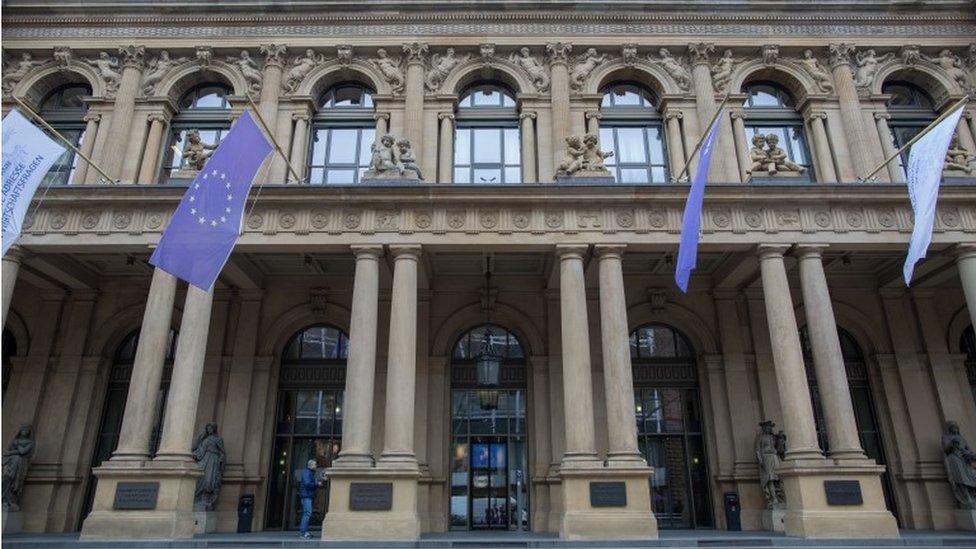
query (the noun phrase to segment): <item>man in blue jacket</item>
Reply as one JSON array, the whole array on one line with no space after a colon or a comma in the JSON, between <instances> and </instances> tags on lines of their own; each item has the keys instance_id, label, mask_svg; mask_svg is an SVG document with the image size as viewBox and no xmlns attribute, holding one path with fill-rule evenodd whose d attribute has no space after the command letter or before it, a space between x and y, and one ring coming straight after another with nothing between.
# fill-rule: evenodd
<instances>
[{"instance_id":1,"label":"man in blue jacket","mask_svg":"<svg viewBox=\"0 0 976 549\"><path fill-rule=\"evenodd\" d=\"M307 539L311 538L309 531L309 522L311 517L314 498L318 487L322 484L316 477L317 464L316 460L312 459L307 462L307 467L302 473L299 488L299 493L302 509L302 515L300 525L300 534L302 538Z\"/></svg>"}]
</instances>

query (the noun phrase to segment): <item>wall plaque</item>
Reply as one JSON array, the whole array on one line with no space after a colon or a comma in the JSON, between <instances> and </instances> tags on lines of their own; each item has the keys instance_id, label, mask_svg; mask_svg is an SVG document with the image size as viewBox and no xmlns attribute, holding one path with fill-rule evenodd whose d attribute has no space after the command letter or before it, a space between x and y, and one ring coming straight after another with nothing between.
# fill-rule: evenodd
<instances>
[{"instance_id":1,"label":"wall plaque","mask_svg":"<svg viewBox=\"0 0 976 549\"><path fill-rule=\"evenodd\" d=\"M612 482L589 482L590 500L591 507L625 507L627 503L625 482L616 481Z\"/></svg>"},{"instance_id":2,"label":"wall plaque","mask_svg":"<svg viewBox=\"0 0 976 549\"><path fill-rule=\"evenodd\" d=\"M159 482L120 482L117 484L113 506L113 510L152 510L156 508L157 499L159 487Z\"/></svg>"},{"instance_id":3,"label":"wall plaque","mask_svg":"<svg viewBox=\"0 0 976 549\"><path fill-rule=\"evenodd\" d=\"M349 507L351 511L387 511L392 509L392 483L350 483L350 494Z\"/></svg>"},{"instance_id":4,"label":"wall plaque","mask_svg":"<svg viewBox=\"0 0 976 549\"><path fill-rule=\"evenodd\" d=\"M825 480L824 485L826 500L828 505L861 505L863 501L860 484L858 480Z\"/></svg>"}]
</instances>

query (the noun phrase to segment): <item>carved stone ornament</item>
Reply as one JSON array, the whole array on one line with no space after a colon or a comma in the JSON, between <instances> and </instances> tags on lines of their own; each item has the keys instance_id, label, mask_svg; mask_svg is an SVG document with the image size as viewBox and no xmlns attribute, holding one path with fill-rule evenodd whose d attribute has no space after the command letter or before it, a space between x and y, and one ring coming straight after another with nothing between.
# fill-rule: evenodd
<instances>
[{"instance_id":1,"label":"carved stone ornament","mask_svg":"<svg viewBox=\"0 0 976 549\"><path fill-rule=\"evenodd\" d=\"M97 58L91 59L85 59L85 62L94 67L105 83L106 89L106 96L110 97L114 97L121 77L120 68L120 64L118 58L110 55L104 51L99 53Z\"/></svg>"},{"instance_id":2,"label":"carved stone ornament","mask_svg":"<svg viewBox=\"0 0 976 549\"><path fill-rule=\"evenodd\" d=\"M194 510L201 511L212 511L219 495L226 461L226 455L223 439L218 435L216 423L207 423L204 432L199 435L192 448L192 456L202 470L202 475L197 481L194 497Z\"/></svg>"},{"instance_id":3,"label":"carved stone ornament","mask_svg":"<svg viewBox=\"0 0 976 549\"><path fill-rule=\"evenodd\" d=\"M312 311L321 314L325 314L327 307L327 296L328 292L327 288L320 287L309 288L309 303Z\"/></svg>"},{"instance_id":4,"label":"carved stone ornament","mask_svg":"<svg viewBox=\"0 0 976 549\"><path fill-rule=\"evenodd\" d=\"M778 146L779 137L774 134L763 135L758 133L752 137L752 145L749 155L751 165L747 173L754 175L762 175L775 176L782 172L799 174L805 171L805 168L789 160L784 150Z\"/></svg>"},{"instance_id":5,"label":"carved stone ornament","mask_svg":"<svg viewBox=\"0 0 976 549\"><path fill-rule=\"evenodd\" d=\"M429 49L429 45L425 43L413 42L402 45L402 50L406 57L406 61L407 65L416 63L422 65L425 63Z\"/></svg>"},{"instance_id":6,"label":"carved stone ornament","mask_svg":"<svg viewBox=\"0 0 976 549\"><path fill-rule=\"evenodd\" d=\"M733 53L730 49L726 49L721 56L710 69L714 88L717 92L721 93L725 92L730 82L734 72L735 65L740 61L733 57Z\"/></svg>"},{"instance_id":7,"label":"carved stone ornament","mask_svg":"<svg viewBox=\"0 0 976 549\"><path fill-rule=\"evenodd\" d=\"M4 452L2 458L2 507L4 511L20 511L20 502L25 480L35 448L35 442L32 427L28 425L22 425Z\"/></svg>"},{"instance_id":8,"label":"carved stone ornament","mask_svg":"<svg viewBox=\"0 0 976 549\"><path fill-rule=\"evenodd\" d=\"M196 59L200 66L205 68L210 66L213 59L213 49L209 46L196 46L195 49L196 55Z\"/></svg>"},{"instance_id":9,"label":"carved stone ornament","mask_svg":"<svg viewBox=\"0 0 976 549\"><path fill-rule=\"evenodd\" d=\"M671 76L679 88L686 91L690 89L691 78L689 70L685 67L683 58L674 56L667 48L660 48L657 55L651 54L648 55L648 60L651 64L658 65Z\"/></svg>"},{"instance_id":10,"label":"carved stone ornament","mask_svg":"<svg viewBox=\"0 0 976 549\"><path fill-rule=\"evenodd\" d=\"M915 45L906 45L901 48L899 55L903 63L907 66L914 66L922 59L919 46Z\"/></svg>"},{"instance_id":11,"label":"carved stone ornament","mask_svg":"<svg viewBox=\"0 0 976 549\"><path fill-rule=\"evenodd\" d=\"M264 57L264 61L265 67L274 66L283 67L286 61L287 47L282 44L263 44L259 46L259 51Z\"/></svg>"},{"instance_id":12,"label":"carved stone ornament","mask_svg":"<svg viewBox=\"0 0 976 549\"><path fill-rule=\"evenodd\" d=\"M947 421L941 442L948 481L951 487L958 509L972 510L976 509L976 467L976 454L970 448L961 433L958 424L954 421ZM6 466L3 473L6 479Z\"/></svg>"},{"instance_id":13,"label":"carved stone ornament","mask_svg":"<svg viewBox=\"0 0 976 549\"><path fill-rule=\"evenodd\" d=\"M833 93L834 87L830 73L825 69L815 55L812 50L808 49L803 52L803 56L797 61L816 82L822 92Z\"/></svg>"},{"instance_id":14,"label":"carved stone ornament","mask_svg":"<svg viewBox=\"0 0 976 549\"><path fill-rule=\"evenodd\" d=\"M346 44L336 46L337 59L340 65L341 66L346 67L352 62L354 53L353 46Z\"/></svg>"},{"instance_id":15,"label":"carved stone ornament","mask_svg":"<svg viewBox=\"0 0 976 549\"><path fill-rule=\"evenodd\" d=\"M256 63L252 58L248 50L242 50L238 56L226 57L227 62L236 66L241 73L248 86L248 91L253 95L257 95L260 91L262 83L262 74Z\"/></svg>"},{"instance_id":16,"label":"carved stone ornament","mask_svg":"<svg viewBox=\"0 0 976 549\"><path fill-rule=\"evenodd\" d=\"M854 44L843 43L828 45L829 59L830 68L835 68L842 65L851 65L851 58L855 50Z\"/></svg>"},{"instance_id":17,"label":"carved stone ornament","mask_svg":"<svg viewBox=\"0 0 976 549\"><path fill-rule=\"evenodd\" d=\"M371 146L371 159L368 170L363 175L363 180L407 180L418 181L423 179L423 175L417 163L415 153L412 151L410 141L404 138L398 140L393 134L386 134Z\"/></svg>"},{"instance_id":18,"label":"carved stone ornament","mask_svg":"<svg viewBox=\"0 0 976 549\"><path fill-rule=\"evenodd\" d=\"M855 77L855 86L860 89L869 89L873 83L878 70L878 66L894 57L894 53L888 53L879 57L873 49L869 49L865 51L857 52L855 56L856 62Z\"/></svg>"},{"instance_id":19,"label":"carved stone ornament","mask_svg":"<svg viewBox=\"0 0 976 549\"><path fill-rule=\"evenodd\" d=\"M188 61L187 57L173 58L167 50L161 50L157 56L149 61L147 65L147 69L143 78L142 87L143 93L148 96L152 95L157 86L171 69L179 65Z\"/></svg>"},{"instance_id":20,"label":"carved stone ornament","mask_svg":"<svg viewBox=\"0 0 976 549\"><path fill-rule=\"evenodd\" d=\"M947 151L944 166L944 172L962 172L968 175L972 175L976 166L976 157L964 148L959 145L958 134L953 134L949 147Z\"/></svg>"},{"instance_id":21,"label":"carved stone ornament","mask_svg":"<svg viewBox=\"0 0 976 549\"><path fill-rule=\"evenodd\" d=\"M495 60L496 52L495 48L496 48L495 44L491 43L483 43L479 45L479 55L481 60L483 64L490 64Z\"/></svg>"},{"instance_id":22,"label":"carved stone ornament","mask_svg":"<svg viewBox=\"0 0 976 549\"><path fill-rule=\"evenodd\" d=\"M521 47L518 52L513 52L509 57L509 61L523 69L532 81L537 91L542 92L548 91L550 83L550 76L544 64L531 54L529 47Z\"/></svg>"},{"instance_id":23,"label":"carved stone ornament","mask_svg":"<svg viewBox=\"0 0 976 549\"><path fill-rule=\"evenodd\" d=\"M588 76L592 73L595 68L607 60L608 56L605 54L600 55L595 48L588 48L584 53L574 58L572 64L572 68L570 72L570 84L572 89L578 91L582 89Z\"/></svg>"},{"instance_id":24,"label":"carved stone ornament","mask_svg":"<svg viewBox=\"0 0 976 549\"><path fill-rule=\"evenodd\" d=\"M70 47L62 46L56 46L53 51L53 59L59 70L68 70L73 57L73 53Z\"/></svg>"},{"instance_id":25,"label":"carved stone ornament","mask_svg":"<svg viewBox=\"0 0 976 549\"><path fill-rule=\"evenodd\" d=\"M962 90L967 92L973 89L969 74L963 67L962 59L958 55L954 54L948 49L942 49L936 57L924 57L929 61L939 66Z\"/></svg>"},{"instance_id":26,"label":"carved stone ornament","mask_svg":"<svg viewBox=\"0 0 976 549\"><path fill-rule=\"evenodd\" d=\"M404 89L405 79L401 58L394 58L389 55L386 49L381 48L377 50L375 58L369 60L380 72L384 78L391 86L394 93L399 93Z\"/></svg>"},{"instance_id":27,"label":"carved stone ornament","mask_svg":"<svg viewBox=\"0 0 976 549\"><path fill-rule=\"evenodd\" d=\"M15 86L33 69L44 64L44 61L39 61L34 59L31 53L27 52L22 52L17 61L5 62L2 74L2 90L4 94L10 94Z\"/></svg>"},{"instance_id":28,"label":"carved stone ornament","mask_svg":"<svg viewBox=\"0 0 976 549\"><path fill-rule=\"evenodd\" d=\"M216 148L215 144L204 143L201 138L199 130L193 129L187 131L186 136L186 142L181 153L187 170L197 171L201 170Z\"/></svg>"},{"instance_id":29,"label":"carved stone ornament","mask_svg":"<svg viewBox=\"0 0 976 549\"><path fill-rule=\"evenodd\" d=\"M763 64L767 66L772 66L777 62L779 55L779 45L768 44L761 47L761 55L763 60Z\"/></svg>"},{"instance_id":30,"label":"carved stone ornament","mask_svg":"<svg viewBox=\"0 0 976 549\"><path fill-rule=\"evenodd\" d=\"M700 43L695 43L689 44L688 49L692 65L703 64L708 65L708 56L715 51L715 44L702 42Z\"/></svg>"},{"instance_id":31,"label":"carved stone ornament","mask_svg":"<svg viewBox=\"0 0 976 549\"><path fill-rule=\"evenodd\" d=\"M634 66L638 60L638 48L636 44L632 43L622 44L621 51L621 59L626 66Z\"/></svg>"},{"instance_id":32,"label":"carved stone ornament","mask_svg":"<svg viewBox=\"0 0 976 549\"><path fill-rule=\"evenodd\" d=\"M467 54L460 56L456 55L454 48L447 48L445 54L434 53L430 58L430 66L426 69L425 86L430 93L436 91L454 68L460 64L470 59L471 55Z\"/></svg>"},{"instance_id":33,"label":"carved stone ornament","mask_svg":"<svg viewBox=\"0 0 976 549\"><path fill-rule=\"evenodd\" d=\"M566 138L566 145L565 154L557 169L556 178L585 178L590 177L605 178L610 177L610 173L604 165L604 159L613 156L613 151L601 151L599 147L599 137L595 134L586 134L585 136L573 135Z\"/></svg>"},{"instance_id":34,"label":"carved stone ornament","mask_svg":"<svg viewBox=\"0 0 976 549\"><path fill-rule=\"evenodd\" d=\"M307 75L318 65L324 62L325 58L324 54L318 54L310 48L305 50L304 54L293 58L290 66L287 71L283 80L283 85L285 90L290 93L294 93Z\"/></svg>"}]
</instances>

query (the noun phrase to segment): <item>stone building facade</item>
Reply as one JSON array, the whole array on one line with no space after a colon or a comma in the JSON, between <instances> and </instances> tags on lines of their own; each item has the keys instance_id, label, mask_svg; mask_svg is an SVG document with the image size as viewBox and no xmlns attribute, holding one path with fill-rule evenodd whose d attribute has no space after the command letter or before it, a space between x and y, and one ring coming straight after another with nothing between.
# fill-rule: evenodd
<instances>
[{"instance_id":1,"label":"stone building facade","mask_svg":"<svg viewBox=\"0 0 976 549\"><path fill-rule=\"evenodd\" d=\"M972 2L952 0L906 10L889 0L809 4L734 2L416 2L222 2L220 10L198 2L140 3L10 0L3 14L5 114L20 98L119 181L113 183L70 154L52 170L16 249L3 258L3 443L23 424L33 425L37 444L20 503L26 532L80 532L87 538L191 536L195 528L235 531L239 497L254 495L254 529L297 528L296 474L314 457L329 480L316 498L314 517L329 539L413 538L423 533L484 528L557 532L566 537L652 537L662 528L726 528L725 494L739 494L744 529L782 528L797 536L898 536L897 529L966 528L972 513L957 511L939 442L946 420L976 443L976 195L973 176L976 100L969 98L940 196L931 248L908 290L900 272L913 222L899 162L892 162L868 182L860 179L976 86L976 24ZM191 129L213 146L251 104L281 147L260 171L237 246L212 293L193 290L145 262L190 179L183 153ZM674 257L688 184L679 173L724 100L703 215L699 261L686 295L673 284ZM417 185L381 185L362 181L374 137L389 133L410 141L425 179ZM222 486L214 509L194 511L193 441L215 421L227 452ZM614 184L570 184L556 180L568 136L598 135ZM755 440L764 419L786 434L786 450L778 470L785 502L770 509L764 496ZM149 509L118 509L120 482L155 485ZM855 501L829 501L827 486L854 487Z\"/></svg>"}]
</instances>

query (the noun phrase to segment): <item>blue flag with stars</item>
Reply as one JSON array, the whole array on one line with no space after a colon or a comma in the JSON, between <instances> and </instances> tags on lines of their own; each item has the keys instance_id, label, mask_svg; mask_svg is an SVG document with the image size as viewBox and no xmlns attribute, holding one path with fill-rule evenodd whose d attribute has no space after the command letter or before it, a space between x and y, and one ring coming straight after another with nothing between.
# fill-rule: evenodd
<instances>
[{"instance_id":1,"label":"blue flag with stars","mask_svg":"<svg viewBox=\"0 0 976 549\"><path fill-rule=\"evenodd\" d=\"M248 112L244 111L191 184L174 213L149 261L153 265L205 291L210 291L229 257L241 230L245 203L257 171L273 148Z\"/></svg>"}]
</instances>

